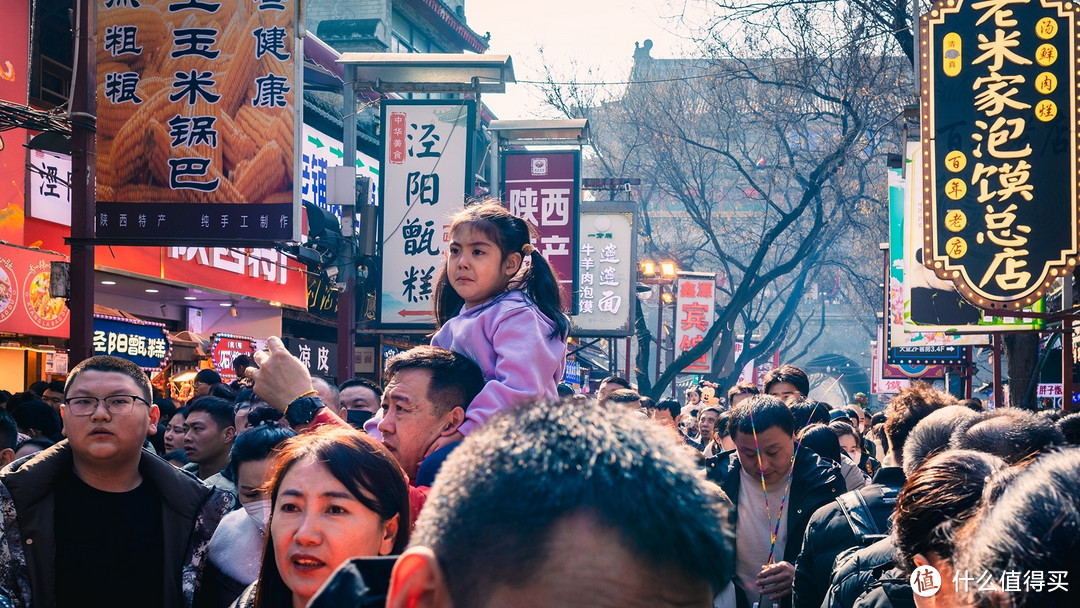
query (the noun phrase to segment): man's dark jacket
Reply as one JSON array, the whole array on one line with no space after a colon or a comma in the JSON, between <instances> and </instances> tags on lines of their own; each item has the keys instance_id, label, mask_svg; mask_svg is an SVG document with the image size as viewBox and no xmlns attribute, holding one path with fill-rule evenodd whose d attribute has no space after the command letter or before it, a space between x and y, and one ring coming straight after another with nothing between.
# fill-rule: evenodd
<instances>
[{"instance_id":1,"label":"man's dark jacket","mask_svg":"<svg viewBox=\"0 0 1080 608\"><path fill-rule=\"evenodd\" d=\"M892 537L888 537L867 547L848 550L838 556L822 608L915 608L912 591L907 575L899 564Z\"/></svg>"},{"instance_id":2,"label":"man's dark jacket","mask_svg":"<svg viewBox=\"0 0 1080 608\"><path fill-rule=\"evenodd\" d=\"M833 501L818 509L810 519L796 567L793 604L794 608L820 608L828 589L828 583L837 555L849 548L865 545L855 532L837 501ZM877 473L872 484L860 489L851 491L847 495L857 493L861 495L880 534L887 534L891 529L890 518L895 508L896 496L906 479L901 467L882 467Z\"/></svg>"},{"instance_id":3,"label":"man's dark jacket","mask_svg":"<svg viewBox=\"0 0 1080 608\"><path fill-rule=\"evenodd\" d=\"M800 449L796 455L786 510L788 514L787 525L787 537L784 555L777 560L795 564L802 545L807 524L812 514L821 506L833 500L847 489L838 467L822 459L808 449ZM733 504L730 513L732 525L737 525L741 465L736 451L731 451L706 459L707 478L721 486ZM735 584L738 608L749 608L748 601L740 586ZM792 599L789 595L780 602L782 608L790 608Z\"/></svg>"},{"instance_id":4,"label":"man's dark jacket","mask_svg":"<svg viewBox=\"0 0 1080 608\"><path fill-rule=\"evenodd\" d=\"M0 536L0 555L6 555L13 561L0 584L16 586L8 589L10 593L32 591L32 608L46 608L55 605L55 565L54 506L56 482L73 468L73 455L68 441L64 440L48 449L12 463L0 473L0 482L10 494L1 492L5 528ZM230 505L229 498L221 491L205 486L197 478L177 469L151 452L143 450L139 470L144 480L150 483L162 500L164 596L159 602L147 602L169 608L190 607L202 575L209 540ZM24 588L28 570L30 590Z\"/></svg>"}]
</instances>

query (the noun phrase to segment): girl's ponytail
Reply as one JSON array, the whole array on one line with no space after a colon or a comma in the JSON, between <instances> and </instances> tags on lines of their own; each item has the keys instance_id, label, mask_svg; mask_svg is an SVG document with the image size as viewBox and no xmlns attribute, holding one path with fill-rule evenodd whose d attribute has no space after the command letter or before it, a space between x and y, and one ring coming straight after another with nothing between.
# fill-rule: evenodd
<instances>
[{"instance_id":1,"label":"girl's ponytail","mask_svg":"<svg viewBox=\"0 0 1080 608\"><path fill-rule=\"evenodd\" d=\"M522 248L523 255L529 256L530 262L529 268L522 280L524 290L534 302L539 310L555 324L555 330L549 335L550 339L566 339L569 332L569 321L562 311L560 286L557 275L549 263L534 246L527 242Z\"/></svg>"}]
</instances>

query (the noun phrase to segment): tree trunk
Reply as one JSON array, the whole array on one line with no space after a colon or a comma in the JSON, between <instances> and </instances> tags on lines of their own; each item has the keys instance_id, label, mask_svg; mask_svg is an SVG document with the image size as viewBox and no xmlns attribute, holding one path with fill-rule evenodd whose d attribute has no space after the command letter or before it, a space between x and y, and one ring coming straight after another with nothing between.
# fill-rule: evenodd
<instances>
[{"instance_id":1,"label":"tree trunk","mask_svg":"<svg viewBox=\"0 0 1080 608\"><path fill-rule=\"evenodd\" d=\"M1035 391L1028 391L1030 384L1038 379L1034 377L1038 360L1039 336L1038 332L1024 332L1022 333L1006 333L1003 339L1005 361L1008 371L1010 404L1015 407L1021 407L1032 410L1037 409L1034 399ZM1031 399L1026 398L1028 394L1032 395Z\"/></svg>"}]
</instances>

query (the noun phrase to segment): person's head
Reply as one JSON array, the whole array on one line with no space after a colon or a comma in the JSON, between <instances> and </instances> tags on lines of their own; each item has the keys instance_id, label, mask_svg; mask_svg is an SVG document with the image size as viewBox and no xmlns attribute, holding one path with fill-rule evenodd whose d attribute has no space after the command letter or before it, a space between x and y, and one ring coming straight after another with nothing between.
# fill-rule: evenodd
<instances>
[{"instance_id":1,"label":"person's head","mask_svg":"<svg viewBox=\"0 0 1080 608\"><path fill-rule=\"evenodd\" d=\"M687 405L692 405L700 403L702 399L702 390L697 386L695 385L688 388L685 392L685 401Z\"/></svg>"},{"instance_id":2,"label":"person's head","mask_svg":"<svg viewBox=\"0 0 1080 608\"><path fill-rule=\"evenodd\" d=\"M193 394L194 398L206 396L210 395L212 387L216 384L220 384L222 380L221 376L214 369L202 369L196 375L192 382Z\"/></svg>"},{"instance_id":3,"label":"person's head","mask_svg":"<svg viewBox=\"0 0 1080 608\"><path fill-rule=\"evenodd\" d=\"M193 399L187 407L188 413L185 423L184 448L189 461L200 464L200 473L216 473L224 467L236 436L232 403L215 397L206 396ZM205 466L216 467L217 471L202 471Z\"/></svg>"},{"instance_id":4,"label":"person's head","mask_svg":"<svg viewBox=\"0 0 1080 608\"><path fill-rule=\"evenodd\" d=\"M651 408L649 412L651 418L662 425L672 430L677 430L677 424L676 420L679 415L681 408L677 400L669 398L665 398L655 403L655 407Z\"/></svg>"},{"instance_id":5,"label":"person's head","mask_svg":"<svg viewBox=\"0 0 1080 608\"><path fill-rule=\"evenodd\" d=\"M1025 461L1064 443L1064 437L1055 424L1045 417L1017 408L998 408L977 415L973 418L966 420L955 429L950 445L954 449L970 449L996 455L1011 464Z\"/></svg>"},{"instance_id":6,"label":"person's head","mask_svg":"<svg viewBox=\"0 0 1080 608\"><path fill-rule=\"evenodd\" d=\"M977 416L975 412L961 405L949 405L933 411L915 425L907 436L902 454L898 453L896 459L908 477L929 457L947 450L952 436L958 425Z\"/></svg>"},{"instance_id":7,"label":"person's head","mask_svg":"<svg viewBox=\"0 0 1080 608\"><path fill-rule=\"evenodd\" d=\"M56 443L51 440L44 437L25 439L24 441L18 443L13 455L16 460L47 449Z\"/></svg>"},{"instance_id":8,"label":"person's head","mask_svg":"<svg viewBox=\"0 0 1080 608\"><path fill-rule=\"evenodd\" d=\"M225 400L230 402L234 402L238 394L230 388L230 386L222 382L220 382L211 386L208 397L210 396Z\"/></svg>"},{"instance_id":9,"label":"person's head","mask_svg":"<svg viewBox=\"0 0 1080 608\"><path fill-rule=\"evenodd\" d=\"M18 430L16 422L6 410L0 408L0 468L2 468L15 459L15 451L18 446Z\"/></svg>"},{"instance_id":10,"label":"person's head","mask_svg":"<svg viewBox=\"0 0 1080 608\"><path fill-rule=\"evenodd\" d=\"M338 388L339 394L340 416L347 421L355 428L362 428L364 422L377 412L380 407L383 390L379 385L365 378L355 378L344 381Z\"/></svg>"},{"instance_id":11,"label":"person's head","mask_svg":"<svg viewBox=\"0 0 1080 608\"><path fill-rule=\"evenodd\" d=\"M860 392L854 393L853 399L856 404L863 408L867 407L868 401L867 394Z\"/></svg>"},{"instance_id":12,"label":"person's head","mask_svg":"<svg viewBox=\"0 0 1080 608\"><path fill-rule=\"evenodd\" d=\"M956 404L956 398L923 382L915 382L910 387L902 389L889 402L885 410L885 431L889 441L890 451L896 459L900 458L904 451L905 442L912 429L924 418L932 412L944 406Z\"/></svg>"},{"instance_id":13,"label":"person's head","mask_svg":"<svg viewBox=\"0 0 1080 608\"><path fill-rule=\"evenodd\" d=\"M896 560L904 573L904 580L914 579L913 572L918 568L929 566L937 570L940 577L937 591L927 598L915 593L913 599L917 608L951 608L958 605L957 591L962 571L955 566L956 545L959 533L963 526L977 515L988 488L997 474L1006 469L1005 463L994 456L967 450L950 450L930 458L908 478L897 498L893 519L894 524L892 539L896 549ZM980 570L972 570L971 577L978 577ZM923 579L912 580L913 586Z\"/></svg>"},{"instance_id":14,"label":"person's head","mask_svg":"<svg viewBox=\"0 0 1080 608\"><path fill-rule=\"evenodd\" d=\"M236 377L239 378L244 378L248 367L252 367L254 363L251 357L246 354L240 354L233 359L232 364L232 368Z\"/></svg>"},{"instance_id":15,"label":"person's head","mask_svg":"<svg viewBox=\"0 0 1080 608\"><path fill-rule=\"evenodd\" d=\"M556 387L558 396L560 399L566 397L570 397L575 395L575 391L571 385L565 382L559 382Z\"/></svg>"},{"instance_id":16,"label":"person's head","mask_svg":"<svg viewBox=\"0 0 1080 608\"><path fill-rule=\"evenodd\" d=\"M407 482L397 462L376 440L354 429L341 427L324 427L290 438L282 445L269 482L272 511L262 560L255 602L257 608L272 605L268 597L292 596L292 605L304 606L335 569L350 558L401 553L409 538L409 503Z\"/></svg>"},{"instance_id":17,"label":"person's head","mask_svg":"<svg viewBox=\"0 0 1080 608\"><path fill-rule=\"evenodd\" d=\"M795 419L796 429L803 428L811 424L828 424L830 421L830 412L827 405L811 398L806 398L789 400L788 405Z\"/></svg>"},{"instance_id":18,"label":"person's head","mask_svg":"<svg viewBox=\"0 0 1080 608\"><path fill-rule=\"evenodd\" d=\"M161 455L162 459L178 468L182 468L190 462L187 460L186 453L181 449L169 451Z\"/></svg>"},{"instance_id":19,"label":"person's head","mask_svg":"<svg viewBox=\"0 0 1080 608\"><path fill-rule=\"evenodd\" d=\"M774 484L785 479L792 465L794 453L794 417L785 403L778 398L770 395L754 395L729 410L728 432L736 447L739 461L745 472L753 478L764 477L767 484Z\"/></svg>"},{"instance_id":20,"label":"person's head","mask_svg":"<svg viewBox=\"0 0 1080 608\"><path fill-rule=\"evenodd\" d=\"M689 452L678 448L678 438L655 425L593 403L568 401L524 406L489 421L448 457L417 523L413 543L394 567L387 603L388 608L415 606L457 607L598 605L711 606L714 595L728 582L733 565L731 531L722 497L697 472Z\"/></svg>"},{"instance_id":21,"label":"person's head","mask_svg":"<svg viewBox=\"0 0 1080 608\"><path fill-rule=\"evenodd\" d=\"M268 405L249 387L243 387L237 394L233 404L234 426L236 430L237 434L241 434L253 427L254 423L249 420L249 416L253 408Z\"/></svg>"},{"instance_id":22,"label":"person's head","mask_svg":"<svg viewBox=\"0 0 1080 608\"><path fill-rule=\"evenodd\" d=\"M441 269L435 288L435 316L439 327L457 314L463 305L467 308L481 305L508 289L520 289L528 294L538 308L555 326L549 338L566 337L570 323L561 311L561 298L558 279L550 264L530 242L536 235L535 229L524 220L512 214L496 199L468 206L451 219L446 265ZM522 266L527 256L530 264Z\"/></svg>"},{"instance_id":23,"label":"person's head","mask_svg":"<svg viewBox=\"0 0 1080 608\"><path fill-rule=\"evenodd\" d=\"M863 452L862 435L852 425L839 421L835 421L828 424L829 429L835 434L839 443L840 447L854 463L858 464L862 458Z\"/></svg>"},{"instance_id":24,"label":"person's head","mask_svg":"<svg viewBox=\"0 0 1080 608\"><path fill-rule=\"evenodd\" d=\"M32 438L44 437L56 441L61 437L61 421L60 417L49 404L39 399L35 399L23 403L11 412L21 432Z\"/></svg>"},{"instance_id":25,"label":"person's head","mask_svg":"<svg viewBox=\"0 0 1080 608\"><path fill-rule=\"evenodd\" d=\"M836 435L828 425L817 423L807 426L798 432L798 442L802 449L809 449L820 457L838 465L843 451Z\"/></svg>"},{"instance_id":26,"label":"person's head","mask_svg":"<svg viewBox=\"0 0 1080 608\"><path fill-rule=\"evenodd\" d=\"M1001 459L991 455L969 450L949 450L928 459L908 477L897 498L895 510L893 535L900 563L908 575L931 557L951 564L954 553L956 532L978 509L987 480L1006 465ZM940 566L930 563L941 571Z\"/></svg>"},{"instance_id":27,"label":"person's head","mask_svg":"<svg viewBox=\"0 0 1080 608\"><path fill-rule=\"evenodd\" d=\"M1080 413L1074 413L1063 417L1057 422L1057 426L1062 433L1066 443L1073 446L1080 446Z\"/></svg>"},{"instance_id":28,"label":"person's head","mask_svg":"<svg viewBox=\"0 0 1080 608\"><path fill-rule=\"evenodd\" d=\"M756 385L751 382L741 381L728 389L727 394L727 401L729 408L734 406L739 402L753 395L760 394L760 391Z\"/></svg>"},{"instance_id":29,"label":"person's head","mask_svg":"<svg viewBox=\"0 0 1080 608\"><path fill-rule=\"evenodd\" d=\"M849 425L849 426L854 424L851 414L847 411L843 409L834 409L829 411L829 422L839 421Z\"/></svg>"},{"instance_id":30,"label":"person's head","mask_svg":"<svg viewBox=\"0 0 1080 608\"><path fill-rule=\"evenodd\" d=\"M596 398L598 402L603 401L612 392L623 389L633 390L631 383L627 380L619 376L612 375L607 377L602 380L598 388Z\"/></svg>"},{"instance_id":31,"label":"person's head","mask_svg":"<svg viewBox=\"0 0 1080 608\"><path fill-rule=\"evenodd\" d=\"M716 423L719 418L721 412L719 408L715 407L706 407L700 411L698 418L698 425L699 433L702 438L703 442L707 442L711 439L716 428Z\"/></svg>"},{"instance_id":32,"label":"person's head","mask_svg":"<svg viewBox=\"0 0 1080 608\"><path fill-rule=\"evenodd\" d=\"M809 397L809 379L805 372L799 368L789 364L785 364L768 371L763 380L763 392L784 400L800 397Z\"/></svg>"},{"instance_id":33,"label":"person's head","mask_svg":"<svg viewBox=\"0 0 1080 608\"><path fill-rule=\"evenodd\" d=\"M420 464L431 445L439 438L454 435L464 421L467 407L484 386L483 374L478 366L466 357L448 350L430 346L419 346L398 354L389 361L385 374L390 379L382 396L383 417L377 428L383 435L383 443L398 461L411 480L415 478Z\"/></svg>"},{"instance_id":34,"label":"person's head","mask_svg":"<svg viewBox=\"0 0 1080 608\"><path fill-rule=\"evenodd\" d=\"M339 405L339 393L337 387L332 385L323 378L316 376L311 377L312 388L318 393L318 396L322 403L332 411L338 411Z\"/></svg>"},{"instance_id":35,"label":"person's head","mask_svg":"<svg viewBox=\"0 0 1080 608\"><path fill-rule=\"evenodd\" d=\"M286 440L295 436L296 432L275 422L262 423L237 437L230 452L229 463L223 472L224 476L236 484L239 502L243 506L262 500L270 500L265 487L273 461L271 456L276 448ZM265 521L258 520L260 524L265 525Z\"/></svg>"},{"instance_id":36,"label":"person's head","mask_svg":"<svg viewBox=\"0 0 1080 608\"><path fill-rule=\"evenodd\" d=\"M63 403L64 395L64 381L55 380L50 382L43 392L41 399L50 405L59 416L60 407Z\"/></svg>"},{"instance_id":37,"label":"person's head","mask_svg":"<svg viewBox=\"0 0 1080 608\"><path fill-rule=\"evenodd\" d=\"M630 389L619 389L609 393L601 402L603 404L608 407L619 408L625 411L639 410L641 406L640 401L641 397L638 392Z\"/></svg>"},{"instance_id":38,"label":"person's head","mask_svg":"<svg viewBox=\"0 0 1080 608\"><path fill-rule=\"evenodd\" d=\"M846 409L854 415L853 425L859 432L865 434L871 427L871 422L869 414L859 405L855 403L850 403Z\"/></svg>"},{"instance_id":39,"label":"person's head","mask_svg":"<svg viewBox=\"0 0 1080 608\"><path fill-rule=\"evenodd\" d=\"M1068 448L1040 456L1028 467L1017 471L991 509L983 509L965 530L956 557L956 570L975 572L1080 572L1080 449ZM1067 588L1050 591L1051 586L1022 585L1010 591L985 589L973 584L968 586L970 605L979 608L1062 608L1080 605L1080 594L1074 581L1069 581Z\"/></svg>"},{"instance_id":40,"label":"person's head","mask_svg":"<svg viewBox=\"0 0 1080 608\"><path fill-rule=\"evenodd\" d=\"M178 450L183 451L183 443L186 430L184 426L187 415L187 407L182 407L177 409L171 418L166 421L166 428L164 434L164 449L166 453Z\"/></svg>"},{"instance_id":41,"label":"person's head","mask_svg":"<svg viewBox=\"0 0 1080 608\"><path fill-rule=\"evenodd\" d=\"M32 383L28 386L27 391L34 394L37 399L40 399L48 388L49 382L41 380Z\"/></svg>"},{"instance_id":42,"label":"person's head","mask_svg":"<svg viewBox=\"0 0 1080 608\"><path fill-rule=\"evenodd\" d=\"M981 400L977 398L968 398L968 399L959 400L958 404L976 412L981 412L985 410L985 409Z\"/></svg>"},{"instance_id":43,"label":"person's head","mask_svg":"<svg viewBox=\"0 0 1080 608\"><path fill-rule=\"evenodd\" d=\"M155 430L160 415L157 406L152 403L152 390L148 377L138 366L127 360L110 356L94 356L81 362L69 373L65 386L65 404L61 409L64 436L68 438L73 456L81 466L117 471L136 470L145 438Z\"/></svg>"}]
</instances>

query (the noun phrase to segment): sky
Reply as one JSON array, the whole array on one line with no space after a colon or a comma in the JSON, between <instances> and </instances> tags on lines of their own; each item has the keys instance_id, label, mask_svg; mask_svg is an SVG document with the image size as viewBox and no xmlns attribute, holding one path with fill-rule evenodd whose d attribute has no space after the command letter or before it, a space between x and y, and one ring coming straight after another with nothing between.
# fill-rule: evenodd
<instances>
[{"instance_id":1,"label":"sky","mask_svg":"<svg viewBox=\"0 0 1080 608\"><path fill-rule=\"evenodd\" d=\"M507 93L485 95L483 101L501 119L559 118L543 106L540 86L519 81L542 81L545 58L558 79L594 82L623 81L629 76L635 44L652 39L652 57L682 57L690 53L690 43L679 36L686 28L678 23L676 16L702 2L692 0L547 0L543 2L522 2L518 0L465 0L465 13L469 27L481 35L491 33L489 53L511 55L518 85L508 85Z\"/></svg>"}]
</instances>

